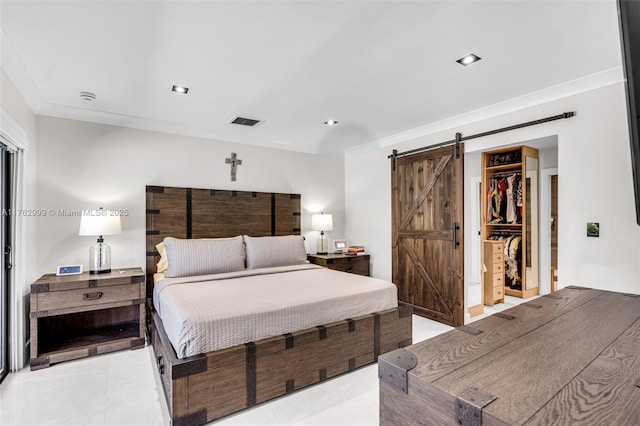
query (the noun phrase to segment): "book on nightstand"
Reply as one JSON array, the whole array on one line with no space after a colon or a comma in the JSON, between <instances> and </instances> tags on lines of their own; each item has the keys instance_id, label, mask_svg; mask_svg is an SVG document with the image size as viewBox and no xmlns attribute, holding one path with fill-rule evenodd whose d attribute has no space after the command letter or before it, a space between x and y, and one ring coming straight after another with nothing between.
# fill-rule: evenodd
<instances>
[{"instance_id":1,"label":"book on nightstand","mask_svg":"<svg viewBox=\"0 0 640 426\"><path fill-rule=\"evenodd\" d=\"M347 250L348 253L364 253L365 249L364 250L364 246L349 246Z\"/></svg>"}]
</instances>

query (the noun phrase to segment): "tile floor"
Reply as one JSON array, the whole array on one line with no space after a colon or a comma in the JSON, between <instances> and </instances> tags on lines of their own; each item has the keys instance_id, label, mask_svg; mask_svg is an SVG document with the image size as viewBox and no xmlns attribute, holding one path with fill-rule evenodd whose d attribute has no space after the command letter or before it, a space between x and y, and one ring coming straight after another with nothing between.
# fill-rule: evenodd
<instances>
[{"instance_id":1,"label":"tile floor","mask_svg":"<svg viewBox=\"0 0 640 426\"><path fill-rule=\"evenodd\" d=\"M9 375L0 386L0 426L55 425L86 426L90 425L137 426L169 424L164 398L158 391L159 382L154 374L152 349L148 347L140 350L119 352L58 364L49 368L32 372L27 368ZM218 425L378 425L378 390L377 363L294 393L212 423ZM452 329L452 327L413 315L413 338L414 344ZM517 304L522 300L507 297L506 303L491 308L485 307L485 314L474 320Z\"/></svg>"},{"instance_id":2,"label":"tile floor","mask_svg":"<svg viewBox=\"0 0 640 426\"><path fill-rule=\"evenodd\" d=\"M505 296L505 302L496 304L492 307L488 306L484 306L484 313L475 317L471 318L471 322L473 322L486 317L493 314L513 307L524 302L528 302L540 296L536 296L529 298L525 300L520 298L509 296Z\"/></svg>"}]
</instances>

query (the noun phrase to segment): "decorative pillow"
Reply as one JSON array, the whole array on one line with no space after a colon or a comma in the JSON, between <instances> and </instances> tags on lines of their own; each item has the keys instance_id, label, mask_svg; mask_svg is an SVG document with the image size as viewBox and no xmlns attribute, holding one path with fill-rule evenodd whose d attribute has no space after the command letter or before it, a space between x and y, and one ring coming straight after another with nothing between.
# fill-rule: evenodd
<instances>
[{"instance_id":1,"label":"decorative pillow","mask_svg":"<svg viewBox=\"0 0 640 426\"><path fill-rule=\"evenodd\" d=\"M168 268L164 276L170 278L239 271L245 269L245 258L243 240L242 235L231 238L203 239L178 239L171 237L166 237L163 242L165 247L168 261Z\"/></svg>"},{"instance_id":2,"label":"decorative pillow","mask_svg":"<svg viewBox=\"0 0 640 426\"><path fill-rule=\"evenodd\" d=\"M168 267L168 261L165 247L164 246L163 242L160 242L160 243L156 245L156 248L161 257L159 262L157 264L157 273L163 273L167 271Z\"/></svg>"},{"instance_id":3,"label":"decorative pillow","mask_svg":"<svg viewBox=\"0 0 640 426\"><path fill-rule=\"evenodd\" d=\"M251 237L244 234L244 239L246 250L247 269L253 269L267 267L291 265L307 263L307 256L303 237L299 235L264 237Z\"/></svg>"}]
</instances>

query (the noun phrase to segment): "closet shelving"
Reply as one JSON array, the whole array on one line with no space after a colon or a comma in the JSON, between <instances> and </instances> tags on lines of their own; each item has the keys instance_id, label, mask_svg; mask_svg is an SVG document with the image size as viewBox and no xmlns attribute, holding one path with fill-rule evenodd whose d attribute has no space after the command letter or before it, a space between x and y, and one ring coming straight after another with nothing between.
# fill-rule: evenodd
<instances>
[{"instance_id":1,"label":"closet shelving","mask_svg":"<svg viewBox=\"0 0 640 426\"><path fill-rule=\"evenodd\" d=\"M503 301L501 297L488 298L489 295L499 295L499 286L504 286L504 294L523 298L527 298L538 294L537 254L538 247L537 240L537 196L538 150L527 146L516 146L482 153L482 206L481 231L484 248L481 252L483 265L483 303L489 305ZM504 271L496 275L496 268L490 266L494 259L487 258L487 253L491 252L487 245L497 241L504 241Z\"/></svg>"}]
</instances>

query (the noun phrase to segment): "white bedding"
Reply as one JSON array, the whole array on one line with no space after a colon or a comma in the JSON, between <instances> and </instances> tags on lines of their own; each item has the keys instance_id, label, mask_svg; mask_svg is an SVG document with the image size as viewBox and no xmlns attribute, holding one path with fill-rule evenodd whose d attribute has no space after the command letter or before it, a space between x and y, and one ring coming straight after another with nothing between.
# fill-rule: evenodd
<instances>
[{"instance_id":1,"label":"white bedding","mask_svg":"<svg viewBox=\"0 0 640 426\"><path fill-rule=\"evenodd\" d=\"M294 265L289 266L266 268L219 274L178 278L163 278L155 282L153 296L154 307L162 320L166 332L179 358L200 354L362 315L397 307L397 291L395 285L383 280L335 271L315 265Z\"/></svg>"}]
</instances>

